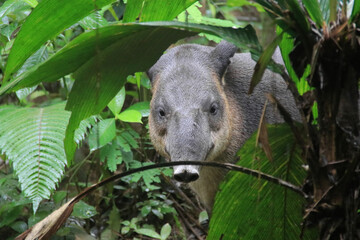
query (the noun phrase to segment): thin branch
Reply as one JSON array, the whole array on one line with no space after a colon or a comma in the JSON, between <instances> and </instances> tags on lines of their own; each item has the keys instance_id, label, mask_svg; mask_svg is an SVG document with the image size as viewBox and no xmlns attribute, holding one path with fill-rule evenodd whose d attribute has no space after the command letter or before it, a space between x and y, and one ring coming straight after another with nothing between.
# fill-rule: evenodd
<instances>
[{"instance_id":1,"label":"thin branch","mask_svg":"<svg viewBox=\"0 0 360 240\"><path fill-rule=\"evenodd\" d=\"M129 170L125 172L117 174L89 187L84 190L73 199L73 201L77 201L81 199L87 195L87 194L108 183L121 179L121 178L135 173L157 168L169 167L181 165L198 165L203 166L223 168L228 170L232 170L241 172L245 174L260 178L267 181L274 183L287 188L307 198L308 196L303 192L301 188L293 184L283 180L259 171L243 167L228 163L209 162L195 161L177 161L175 162L169 162L161 163L145 166L138 168Z\"/></svg>"}]
</instances>

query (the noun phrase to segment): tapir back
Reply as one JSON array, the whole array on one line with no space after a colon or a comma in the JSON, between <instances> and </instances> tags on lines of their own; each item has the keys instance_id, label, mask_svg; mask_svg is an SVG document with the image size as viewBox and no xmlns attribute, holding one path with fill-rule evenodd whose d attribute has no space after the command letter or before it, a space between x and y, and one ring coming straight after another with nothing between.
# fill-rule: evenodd
<instances>
[{"instance_id":1,"label":"tapir back","mask_svg":"<svg viewBox=\"0 0 360 240\"><path fill-rule=\"evenodd\" d=\"M241 141L242 143L250 137L258 128L263 109L266 102L266 122L271 124L284 122L276 106L268 101L266 95L268 93L274 96L285 108L289 112L293 119L299 121L300 117L299 111L296 107L293 97L286 84L279 74L277 74L269 70L266 70L262 79L258 85L255 88L252 94L248 94L249 87L256 63L252 59L250 53L239 53L234 55L228 68L225 77L225 89L228 93L228 95L235 98L240 107L240 114L242 118L242 136ZM282 59L278 48L273 57L276 62L282 63Z\"/></svg>"}]
</instances>

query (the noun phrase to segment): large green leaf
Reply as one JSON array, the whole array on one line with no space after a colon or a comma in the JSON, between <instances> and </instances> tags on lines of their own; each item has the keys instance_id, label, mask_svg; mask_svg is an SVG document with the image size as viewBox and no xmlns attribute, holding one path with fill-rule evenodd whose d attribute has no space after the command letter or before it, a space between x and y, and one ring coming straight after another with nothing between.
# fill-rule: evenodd
<instances>
[{"instance_id":1,"label":"large green leaf","mask_svg":"<svg viewBox=\"0 0 360 240\"><path fill-rule=\"evenodd\" d=\"M152 23L132 24L117 24L110 26L100 28L83 34L72 41L45 62L34 67L0 88L0 95L10 90L14 91L26 87L30 87L42 82L49 82L54 81L65 75L75 72L78 68L88 62L93 61L93 58L96 54L96 50L101 52L106 50L113 60L115 58L115 65L119 60L120 56L125 59L124 53L115 52L117 55L106 49L112 47L112 44L119 42L119 46L124 43L125 47L142 43L141 48L129 53L133 56L138 56L139 63L143 55L142 46L147 52L157 46L155 42L166 41L168 43L161 46L162 50L152 58L154 59L158 58L162 52L166 49L169 44L179 39L201 32L211 34L222 37L244 49L250 49L255 55L260 55L261 47L259 43L254 29L250 25L244 28L235 29L230 27L221 27L198 24L194 24L177 22L150 22ZM139 70L145 71L153 62L146 66L140 67ZM136 38L131 42L127 40L131 38ZM139 38L140 34L142 38ZM188 29L189 31L183 30Z\"/></svg>"},{"instance_id":2,"label":"large green leaf","mask_svg":"<svg viewBox=\"0 0 360 240\"><path fill-rule=\"evenodd\" d=\"M131 22L135 21L139 17L140 22L151 21L171 21L179 14L198 0L174 0L170 1L166 0L159 0L155 1L151 0L133 0L127 2L126 9L124 16L123 22Z\"/></svg>"},{"instance_id":3,"label":"large green leaf","mask_svg":"<svg viewBox=\"0 0 360 240\"><path fill-rule=\"evenodd\" d=\"M123 106L125 99L126 91L125 93L125 88L123 87L110 102L109 101L108 107L112 112L114 115L119 114Z\"/></svg>"},{"instance_id":4,"label":"large green leaf","mask_svg":"<svg viewBox=\"0 0 360 240\"><path fill-rule=\"evenodd\" d=\"M5 83L9 79L11 74L20 68L27 58L33 54L42 44L48 40L53 38L62 31L69 27L92 12L115 1L116 0L99 0L95 1L91 0L74 0L70 1L48 0L42 0L35 8L22 26L15 40L11 51L9 55L4 75L4 79Z\"/></svg>"},{"instance_id":5,"label":"large green leaf","mask_svg":"<svg viewBox=\"0 0 360 240\"><path fill-rule=\"evenodd\" d=\"M225 240L230 239L300 239L302 216L302 208L305 203L305 199L300 195L288 189L270 182L251 176L235 172L230 172L221 186L217 195L210 224L210 231L207 239L221 239ZM271 162L267 159L263 151L256 147L256 134L253 135L245 144L239 152L240 158L239 165L257 170L274 176L299 186L302 185L306 175L306 171L302 167L303 162L301 156L301 151L296 147L294 138L289 127L282 125L276 126L269 126L269 138L274 160ZM303 239L315 239L306 232Z\"/></svg>"},{"instance_id":6,"label":"large green leaf","mask_svg":"<svg viewBox=\"0 0 360 240\"><path fill-rule=\"evenodd\" d=\"M63 140L65 136L65 132L70 116L70 112L64 110L65 103L61 103L52 106L40 108L36 108L9 106L2 106L0 109L0 149L11 161L25 195L33 201L33 207L35 212L41 200L49 198L51 191L55 190L55 185L59 182L63 174L66 160ZM90 124L94 123L94 117L82 122L79 129L75 133L75 141L78 142L83 139L86 131Z\"/></svg>"}]
</instances>

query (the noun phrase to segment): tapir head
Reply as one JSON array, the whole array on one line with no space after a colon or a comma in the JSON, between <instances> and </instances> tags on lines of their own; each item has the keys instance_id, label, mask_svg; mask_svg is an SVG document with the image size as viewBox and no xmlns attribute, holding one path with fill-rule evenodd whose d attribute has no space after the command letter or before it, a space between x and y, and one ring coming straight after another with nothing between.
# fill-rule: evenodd
<instances>
[{"instance_id":1,"label":"tapir head","mask_svg":"<svg viewBox=\"0 0 360 240\"><path fill-rule=\"evenodd\" d=\"M231 112L229 108L228 99L224 91L223 76L237 48L233 45L223 41L216 48L212 48L195 45L184 45L169 49L148 72L152 85L153 97L151 103L151 110L149 118L150 136L153 143L158 152L171 161L212 161L226 149L231 133ZM199 166L186 165L174 167L174 176L176 180L184 182L196 181L199 177Z\"/></svg>"}]
</instances>

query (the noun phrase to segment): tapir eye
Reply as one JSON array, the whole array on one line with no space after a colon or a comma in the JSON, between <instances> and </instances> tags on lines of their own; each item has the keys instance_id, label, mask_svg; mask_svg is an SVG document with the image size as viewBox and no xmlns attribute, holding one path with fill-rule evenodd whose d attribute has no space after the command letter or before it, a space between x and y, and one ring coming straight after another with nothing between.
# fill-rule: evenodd
<instances>
[{"instance_id":1,"label":"tapir eye","mask_svg":"<svg viewBox=\"0 0 360 240\"><path fill-rule=\"evenodd\" d=\"M166 114L165 113L164 109L160 108L158 111L160 117L165 117Z\"/></svg>"},{"instance_id":2,"label":"tapir eye","mask_svg":"<svg viewBox=\"0 0 360 240\"><path fill-rule=\"evenodd\" d=\"M211 113L209 114L216 115L218 111L218 105L216 103L212 103L214 104L211 104L209 112Z\"/></svg>"}]
</instances>

